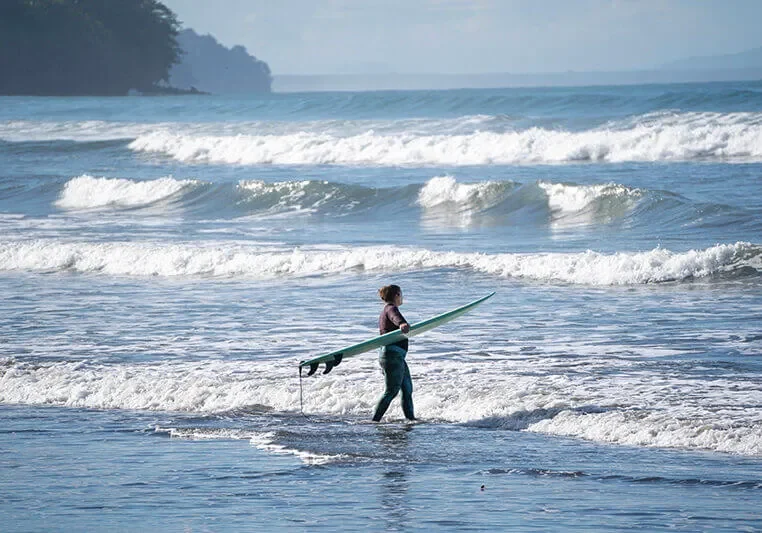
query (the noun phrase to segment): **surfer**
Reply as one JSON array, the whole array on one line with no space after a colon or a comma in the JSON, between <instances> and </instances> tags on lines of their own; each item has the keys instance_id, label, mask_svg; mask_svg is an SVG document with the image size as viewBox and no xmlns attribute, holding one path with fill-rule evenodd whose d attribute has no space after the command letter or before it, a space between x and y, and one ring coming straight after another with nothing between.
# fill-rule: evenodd
<instances>
[{"instance_id":1,"label":"surfer","mask_svg":"<svg viewBox=\"0 0 762 533\"><path fill-rule=\"evenodd\" d=\"M396 343L385 346L379 349L379 362L385 378L385 390L377 405L373 418L375 422L380 421L392 401L401 390L403 413L408 420L415 420L412 396L412 381L408 366L405 360L408 349L408 339L404 339ZM401 288L397 285L387 285L378 290L378 294L385 304L379 318L379 331L382 335L398 329L405 333L409 331L410 327L407 321L400 312L398 307L403 304L403 297Z\"/></svg>"}]
</instances>

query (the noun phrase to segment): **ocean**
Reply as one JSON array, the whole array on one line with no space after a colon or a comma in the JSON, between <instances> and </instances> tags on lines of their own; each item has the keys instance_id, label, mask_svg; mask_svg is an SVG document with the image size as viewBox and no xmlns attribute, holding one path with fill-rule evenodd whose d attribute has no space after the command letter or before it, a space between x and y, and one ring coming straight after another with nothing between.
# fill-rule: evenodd
<instances>
[{"instance_id":1,"label":"ocean","mask_svg":"<svg viewBox=\"0 0 762 533\"><path fill-rule=\"evenodd\" d=\"M0 517L3 531L366 531L466 530L471 531L757 531L762 523L762 82L639 86L102 98L0 97L0 494ZM418 423L406 424L397 398L380 425L369 422L384 384L375 352L345 360L329 374L299 378L297 362L377 335L378 287L391 283L403 286L403 314L414 323L496 291L495 297L464 317L411 340L409 358Z\"/></svg>"}]
</instances>

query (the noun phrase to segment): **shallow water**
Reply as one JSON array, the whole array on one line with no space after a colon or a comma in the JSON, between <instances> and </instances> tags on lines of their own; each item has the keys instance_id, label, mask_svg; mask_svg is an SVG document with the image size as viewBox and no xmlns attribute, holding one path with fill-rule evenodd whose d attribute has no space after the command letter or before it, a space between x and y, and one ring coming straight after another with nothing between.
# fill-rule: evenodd
<instances>
[{"instance_id":1,"label":"shallow water","mask_svg":"<svg viewBox=\"0 0 762 533\"><path fill-rule=\"evenodd\" d=\"M78 409L2 407L4 449L13 448L19 436L26 445L2 456L4 493L11 495L0 508L15 530L102 530L167 528L171 530L252 530L262 528L325 530L549 530L755 530L762 522L756 508L761 481L758 461L745 457L692 452L615 447L534 434L445 424L373 424L288 416L245 413L204 417L120 411L83 411ZM256 428L269 425L275 443L261 444ZM334 454L338 445L344 455L340 460L323 464L318 454ZM289 453L288 445L312 451L300 460Z\"/></svg>"},{"instance_id":2,"label":"shallow water","mask_svg":"<svg viewBox=\"0 0 762 533\"><path fill-rule=\"evenodd\" d=\"M71 99L3 98L0 113L0 410L3 421L0 485L10 497L0 507L9 530L120 530L137 527L201 530L290 529L754 530L760 527L759 491L762 481L762 283L762 92L758 83L605 88L297 94L248 97ZM347 360L328 374L299 380L296 362L375 335L378 287L393 281L404 287L406 317L414 323L497 290L496 296L470 314L410 341L416 412L425 423L407 426L396 401L381 426L366 423L383 386L374 353Z\"/></svg>"}]
</instances>

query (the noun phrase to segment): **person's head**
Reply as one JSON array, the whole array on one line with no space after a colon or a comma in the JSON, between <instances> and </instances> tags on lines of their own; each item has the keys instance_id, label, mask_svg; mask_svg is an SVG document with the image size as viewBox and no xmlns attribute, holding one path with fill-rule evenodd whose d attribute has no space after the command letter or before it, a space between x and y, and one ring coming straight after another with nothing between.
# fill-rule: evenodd
<instances>
[{"instance_id":1,"label":"person's head","mask_svg":"<svg viewBox=\"0 0 762 533\"><path fill-rule=\"evenodd\" d=\"M398 306L402 305L403 301L402 292L401 288L397 285L390 285L382 287L378 292L380 297L384 302L392 304Z\"/></svg>"}]
</instances>

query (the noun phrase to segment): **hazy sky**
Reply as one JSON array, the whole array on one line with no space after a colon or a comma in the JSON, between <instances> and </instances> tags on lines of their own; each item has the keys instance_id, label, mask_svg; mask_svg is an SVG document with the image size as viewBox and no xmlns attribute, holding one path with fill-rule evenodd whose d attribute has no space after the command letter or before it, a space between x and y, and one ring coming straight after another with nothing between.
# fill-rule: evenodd
<instances>
[{"instance_id":1,"label":"hazy sky","mask_svg":"<svg viewBox=\"0 0 762 533\"><path fill-rule=\"evenodd\" d=\"M163 0L185 25L203 34L210 33L226 46L244 45L251 54L267 62L275 74L316 74L384 72L423 73L540 72L623 70L647 68L685 57L733 53L762 46L762 0Z\"/></svg>"}]
</instances>

